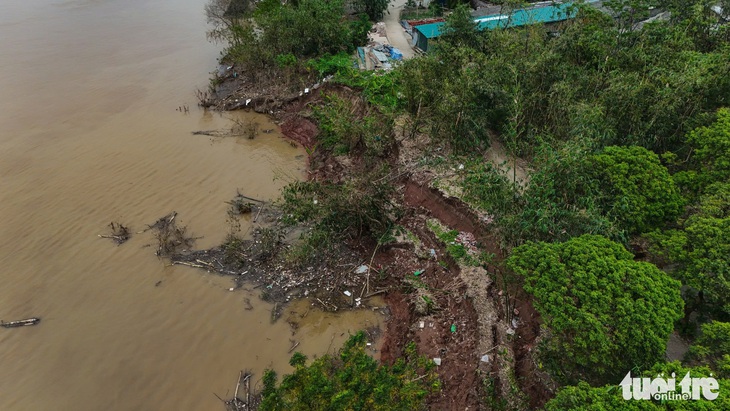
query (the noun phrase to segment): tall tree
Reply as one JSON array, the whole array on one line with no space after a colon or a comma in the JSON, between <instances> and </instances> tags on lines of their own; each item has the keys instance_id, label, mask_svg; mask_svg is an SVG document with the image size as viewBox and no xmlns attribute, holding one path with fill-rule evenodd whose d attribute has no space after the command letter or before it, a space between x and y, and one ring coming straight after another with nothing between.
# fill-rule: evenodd
<instances>
[{"instance_id":1,"label":"tall tree","mask_svg":"<svg viewBox=\"0 0 730 411\"><path fill-rule=\"evenodd\" d=\"M662 402L651 400L624 400L622 394L622 387L618 386L618 380L609 385L598 387L593 387L584 382L571 386L561 388L554 399L550 400L545 406L544 411L661 411L665 410L680 411L718 411L730 409L730 396L722 394L730 391L730 380L724 379L718 379L720 395L714 400L671 400ZM708 377L713 373L705 367L684 367L678 362L660 363L642 373L638 372L634 376L654 379L660 374L669 379L674 373L677 390L681 393L679 382L689 372L693 378Z\"/></svg>"},{"instance_id":2,"label":"tall tree","mask_svg":"<svg viewBox=\"0 0 730 411\"><path fill-rule=\"evenodd\" d=\"M725 378L730 378L730 323L714 321L702 325L700 335L690 348L688 354L688 358L693 361L708 366L717 372L720 377Z\"/></svg>"},{"instance_id":3,"label":"tall tree","mask_svg":"<svg viewBox=\"0 0 730 411\"><path fill-rule=\"evenodd\" d=\"M524 289L534 296L535 307L543 318L547 337L541 349L542 360L558 379L564 382L588 381L592 383L609 383L621 378L629 369L648 367L663 359L667 340L675 321L682 316L683 303L680 294L680 284L652 264L634 261L632 255L619 244L600 236L584 235L562 243L528 243L514 249L507 261L507 266L525 279Z\"/></svg>"},{"instance_id":4,"label":"tall tree","mask_svg":"<svg viewBox=\"0 0 730 411\"><path fill-rule=\"evenodd\" d=\"M594 177L595 190L601 194L598 200L606 215L620 222L620 225L630 233L642 233L675 219L683 209L683 201L675 184L667 169L661 164L656 154L642 147L634 146L627 147L611 146L604 149L601 153L591 156L586 165L588 173Z\"/></svg>"}]
</instances>

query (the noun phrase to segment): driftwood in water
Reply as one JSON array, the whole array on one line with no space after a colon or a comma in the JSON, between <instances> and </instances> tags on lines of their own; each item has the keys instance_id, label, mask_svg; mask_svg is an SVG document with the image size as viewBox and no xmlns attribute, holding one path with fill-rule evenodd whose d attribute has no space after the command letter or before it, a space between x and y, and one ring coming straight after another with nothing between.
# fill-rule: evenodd
<instances>
[{"instance_id":1,"label":"driftwood in water","mask_svg":"<svg viewBox=\"0 0 730 411\"><path fill-rule=\"evenodd\" d=\"M105 235L98 235L99 238L105 238L112 239L118 246L130 239L131 233L130 229L126 226L120 223L110 222L109 226L111 230L111 234Z\"/></svg>"},{"instance_id":2,"label":"driftwood in water","mask_svg":"<svg viewBox=\"0 0 730 411\"><path fill-rule=\"evenodd\" d=\"M38 324L42 319L34 317L30 318L21 320L6 322L0 320L0 326L7 328L10 328L26 326L30 326Z\"/></svg>"},{"instance_id":3,"label":"driftwood in water","mask_svg":"<svg viewBox=\"0 0 730 411\"><path fill-rule=\"evenodd\" d=\"M145 230L155 230L155 237L158 242L158 247L156 253L159 256L169 256L179 252L183 249L191 248L196 238L186 236L186 227L177 225L175 221L177 213L173 212L160 218Z\"/></svg>"},{"instance_id":4,"label":"driftwood in water","mask_svg":"<svg viewBox=\"0 0 730 411\"><path fill-rule=\"evenodd\" d=\"M257 402L258 396L254 395L252 400L252 395L250 385L252 374L248 371L240 371L236 387L233 398L224 402L228 411L241 411L253 409L256 404L253 402ZM244 399L238 397L239 390L242 384L244 385L245 394Z\"/></svg>"}]
</instances>

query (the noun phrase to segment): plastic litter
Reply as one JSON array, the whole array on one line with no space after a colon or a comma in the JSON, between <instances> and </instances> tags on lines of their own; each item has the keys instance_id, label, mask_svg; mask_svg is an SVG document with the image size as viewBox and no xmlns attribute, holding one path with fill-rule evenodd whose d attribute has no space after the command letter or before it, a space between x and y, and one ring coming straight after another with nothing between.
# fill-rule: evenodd
<instances>
[{"instance_id":1,"label":"plastic litter","mask_svg":"<svg viewBox=\"0 0 730 411\"><path fill-rule=\"evenodd\" d=\"M442 359L438 357L434 358L433 359L434 363L438 366L440 366L442 362Z\"/></svg>"},{"instance_id":2,"label":"plastic litter","mask_svg":"<svg viewBox=\"0 0 730 411\"><path fill-rule=\"evenodd\" d=\"M363 274L367 272L368 268L368 266L366 265L362 265L358 267L357 267L355 271L356 274Z\"/></svg>"},{"instance_id":3,"label":"plastic litter","mask_svg":"<svg viewBox=\"0 0 730 411\"><path fill-rule=\"evenodd\" d=\"M482 361L480 362L483 362L488 363L490 360L490 358L488 354L486 354L482 356L480 360Z\"/></svg>"},{"instance_id":4,"label":"plastic litter","mask_svg":"<svg viewBox=\"0 0 730 411\"><path fill-rule=\"evenodd\" d=\"M345 292L344 290L344 294L349 297L353 294L351 292L346 290Z\"/></svg>"},{"instance_id":5,"label":"plastic litter","mask_svg":"<svg viewBox=\"0 0 730 411\"><path fill-rule=\"evenodd\" d=\"M425 272L425 270L423 269L419 269L414 272L414 276L419 276Z\"/></svg>"},{"instance_id":6,"label":"plastic litter","mask_svg":"<svg viewBox=\"0 0 730 411\"><path fill-rule=\"evenodd\" d=\"M452 333L456 333L457 329L457 328L456 324L452 324L450 330Z\"/></svg>"}]
</instances>

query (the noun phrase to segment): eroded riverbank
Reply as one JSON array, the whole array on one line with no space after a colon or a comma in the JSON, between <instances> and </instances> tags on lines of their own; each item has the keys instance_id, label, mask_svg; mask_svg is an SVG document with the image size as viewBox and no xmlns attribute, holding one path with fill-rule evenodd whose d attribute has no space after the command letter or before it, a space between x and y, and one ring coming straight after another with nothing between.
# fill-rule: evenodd
<instances>
[{"instance_id":1,"label":"eroded riverbank","mask_svg":"<svg viewBox=\"0 0 730 411\"><path fill-rule=\"evenodd\" d=\"M334 320L312 309L294 335L285 315L272 326L270 319L273 305L259 300L259 290L229 292L231 280L169 263L155 257L151 234L135 235L121 247L96 236L106 232L109 221L120 221L136 232L174 209L202 248L219 244L227 234L226 203L238 190L270 201L289 180L303 178L305 150L293 147L276 132L262 133L277 126L266 117L241 112L222 115L195 108L195 87L205 88L219 47L206 42L202 0L171 3L165 0L117 2L48 1L40 3L7 4L0 19L0 87L0 125L4 132L0 140L0 254L2 286L0 290L0 318L7 320L37 316L44 318L40 325L0 332L0 409L12 411L30 409L116 410L143 409L216 409L221 406L212 393L226 394L242 367L260 374L267 366L286 373L291 340L302 341L298 348L313 356L341 343L349 331L369 327L383 315L375 312ZM191 135L192 131L231 127L231 119L259 123L260 136L254 139L220 139ZM176 110L187 104L189 112Z\"/></svg>"}]
</instances>

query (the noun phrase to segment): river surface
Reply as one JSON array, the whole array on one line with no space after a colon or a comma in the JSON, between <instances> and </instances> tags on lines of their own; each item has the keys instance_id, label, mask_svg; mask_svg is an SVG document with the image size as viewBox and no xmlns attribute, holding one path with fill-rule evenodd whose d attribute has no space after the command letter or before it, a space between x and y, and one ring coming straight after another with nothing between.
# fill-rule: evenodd
<instances>
[{"instance_id":1,"label":"river surface","mask_svg":"<svg viewBox=\"0 0 730 411\"><path fill-rule=\"evenodd\" d=\"M121 247L98 237L112 220L129 225L135 233L172 210L198 239L197 248L219 244L228 230L225 201L231 199L237 191L252 197L272 199L287 181L303 178L303 151L284 142L275 124L265 117L242 113L221 115L196 108L195 88L205 89L221 47L205 40L204 0L4 0L0 14L0 317L6 321L34 316L43 317L39 326L0 330L0 410L223 410L223 406L213 394L232 395L239 369L250 368L258 377L266 366L285 373L293 340L310 356L334 350L352 331L381 322L380 316L369 310L335 316L308 309L306 302L293 305L277 323L270 324L270 305L259 301L256 289L229 291L231 280L186 267L172 266L154 256L151 234L138 234ZM195 137L191 131L230 128L232 115L239 121L259 123L258 130L274 129L253 139ZM284 320L301 322L295 333ZM189 105L189 112L176 110Z\"/></svg>"}]
</instances>

